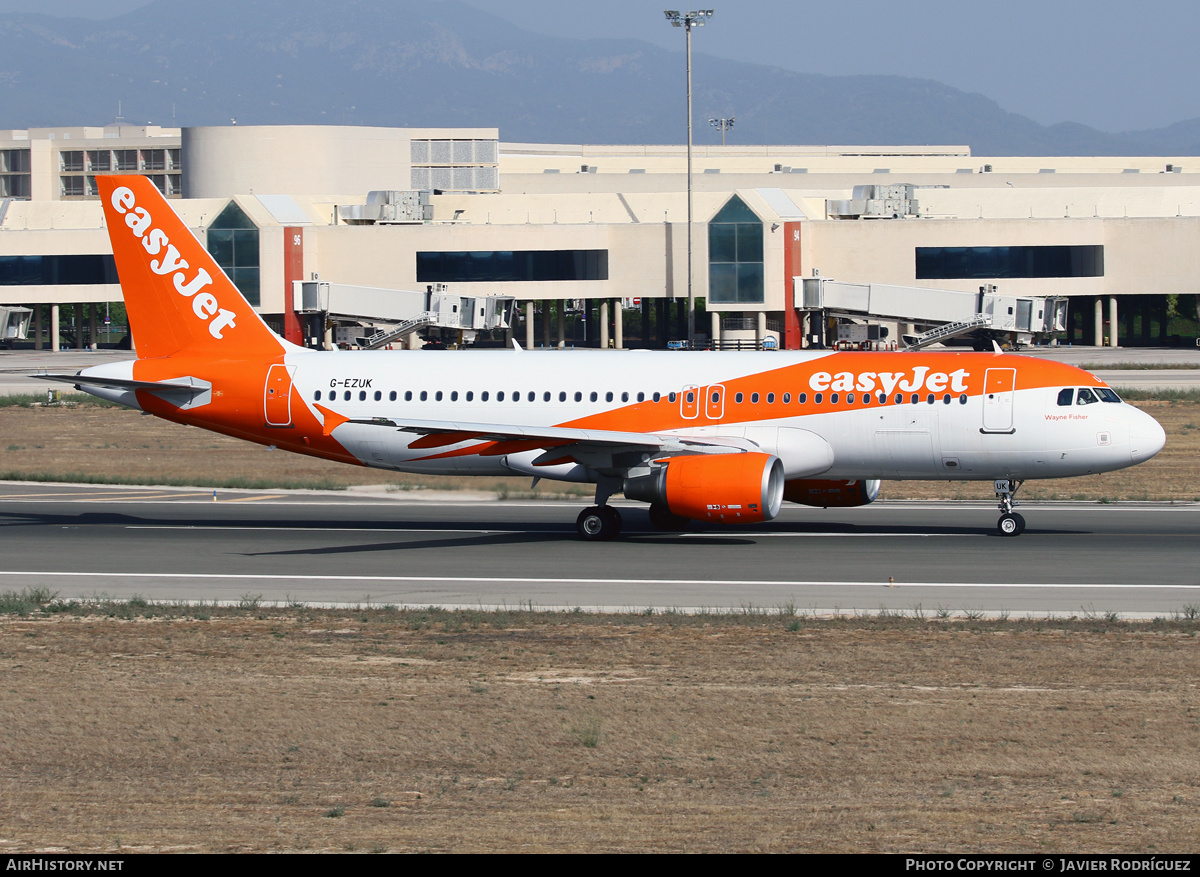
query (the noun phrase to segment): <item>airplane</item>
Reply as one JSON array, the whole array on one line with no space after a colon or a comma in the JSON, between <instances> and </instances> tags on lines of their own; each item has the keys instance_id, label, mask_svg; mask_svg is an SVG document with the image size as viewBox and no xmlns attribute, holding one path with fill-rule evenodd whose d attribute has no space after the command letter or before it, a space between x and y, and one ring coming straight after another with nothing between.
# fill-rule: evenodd
<instances>
[{"instance_id":1,"label":"airplane","mask_svg":"<svg viewBox=\"0 0 1200 877\"><path fill-rule=\"evenodd\" d=\"M577 532L584 541L611 540L621 533L621 514L608 501L617 494L649 504L650 522L659 529L683 529L697 522L754 524L774 519L785 501L823 508L861 506L876 500L882 479L992 480L999 503L998 533L1016 537L1026 528L1013 499L1024 480L1085 475L1128 467L1152 458L1166 443L1163 428L1090 373L1059 362L996 352L603 352L470 351L434 356L382 351L316 351L290 344L267 327L147 177L112 175L96 178L138 359L89 367L73 375L43 375L148 414L293 452L358 465L406 472L448 475L510 475L595 484L595 503L578 514Z\"/></svg>"}]
</instances>

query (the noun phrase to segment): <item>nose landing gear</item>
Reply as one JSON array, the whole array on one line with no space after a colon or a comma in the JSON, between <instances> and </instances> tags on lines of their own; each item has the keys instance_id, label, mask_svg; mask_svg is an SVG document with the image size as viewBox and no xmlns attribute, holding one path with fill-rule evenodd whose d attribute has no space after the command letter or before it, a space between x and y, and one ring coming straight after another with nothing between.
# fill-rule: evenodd
<instances>
[{"instance_id":1,"label":"nose landing gear","mask_svg":"<svg viewBox=\"0 0 1200 877\"><path fill-rule=\"evenodd\" d=\"M995 495L1000 499L999 508L1002 513L997 524L997 529L1001 536L1014 537L1024 532L1026 524L1023 516L1013 511L1015 494L1024 481L1003 479L994 481Z\"/></svg>"}]
</instances>

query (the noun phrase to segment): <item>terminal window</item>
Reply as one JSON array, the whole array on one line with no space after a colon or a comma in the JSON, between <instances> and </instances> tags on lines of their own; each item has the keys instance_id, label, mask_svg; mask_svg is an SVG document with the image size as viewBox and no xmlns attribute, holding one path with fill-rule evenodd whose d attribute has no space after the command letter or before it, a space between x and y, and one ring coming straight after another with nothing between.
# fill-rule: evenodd
<instances>
[{"instance_id":1,"label":"terminal window","mask_svg":"<svg viewBox=\"0 0 1200 877\"><path fill-rule=\"evenodd\" d=\"M429 283L585 281L608 279L608 250L480 251L438 252L420 252L416 253L418 282Z\"/></svg>"},{"instance_id":2,"label":"terminal window","mask_svg":"<svg viewBox=\"0 0 1200 877\"><path fill-rule=\"evenodd\" d=\"M1104 245L1066 245L1057 246L930 247L917 247L915 253L915 279L982 279L1104 277Z\"/></svg>"},{"instance_id":3,"label":"terminal window","mask_svg":"<svg viewBox=\"0 0 1200 877\"><path fill-rule=\"evenodd\" d=\"M710 221L708 227L709 251L709 302L714 303L760 303L764 301L763 222L739 197L734 196Z\"/></svg>"},{"instance_id":4,"label":"terminal window","mask_svg":"<svg viewBox=\"0 0 1200 877\"><path fill-rule=\"evenodd\" d=\"M259 230L235 202L231 201L208 228L206 236L206 247L217 263L251 305L256 306L260 304L260 291Z\"/></svg>"}]
</instances>

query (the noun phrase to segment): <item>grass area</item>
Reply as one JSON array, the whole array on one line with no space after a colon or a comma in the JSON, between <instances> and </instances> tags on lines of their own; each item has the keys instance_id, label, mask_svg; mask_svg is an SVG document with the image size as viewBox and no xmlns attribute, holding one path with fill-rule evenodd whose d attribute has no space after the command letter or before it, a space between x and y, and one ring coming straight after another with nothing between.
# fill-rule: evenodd
<instances>
[{"instance_id":1,"label":"grass area","mask_svg":"<svg viewBox=\"0 0 1200 877\"><path fill-rule=\"evenodd\" d=\"M340 610L268 605L249 593L235 606L156 604L144 599L63 601L37 588L0 596L0 653L6 679L0 714L6 850L133 851L546 851L1073 852L1101 849L1115 853L1195 849L1200 837L1200 795L1191 769L1200 737L1198 607L1182 607L1175 617L1139 623L1095 612L1057 619L984 619L937 608L818 619L788 606L711 613L464 611L367 605Z\"/></svg>"},{"instance_id":2,"label":"grass area","mask_svg":"<svg viewBox=\"0 0 1200 877\"><path fill-rule=\"evenodd\" d=\"M18 405L0 408L0 432L8 441L0 446L0 479L99 484L189 486L224 489L338 489L375 484L389 491L464 490L510 500L556 498L584 501L593 494L589 485L542 481L533 490L527 477L487 478L412 475L346 465L288 453L268 453L264 447L172 423L119 407L84 402L77 407ZM1124 391L1123 397L1160 420L1169 436L1165 450L1149 462L1130 469L1088 477L1031 482L1023 488L1019 498L1107 501L1132 500L1200 500L1200 390ZM992 499L992 482L888 481L883 486L883 499Z\"/></svg>"}]
</instances>

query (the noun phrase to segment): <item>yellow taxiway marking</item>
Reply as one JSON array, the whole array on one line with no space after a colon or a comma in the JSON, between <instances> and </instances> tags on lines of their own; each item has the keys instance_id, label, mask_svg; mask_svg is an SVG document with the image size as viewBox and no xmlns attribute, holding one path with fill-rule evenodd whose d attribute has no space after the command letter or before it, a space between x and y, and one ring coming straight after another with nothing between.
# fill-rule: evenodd
<instances>
[{"instance_id":1,"label":"yellow taxiway marking","mask_svg":"<svg viewBox=\"0 0 1200 877\"><path fill-rule=\"evenodd\" d=\"M0 494L0 501L18 498L44 498L53 499L64 498L109 499L138 498L153 499L204 496L204 492L168 494L135 492L121 492L117 493L105 492L86 492L84 493L45 493L23 494Z\"/></svg>"}]
</instances>

